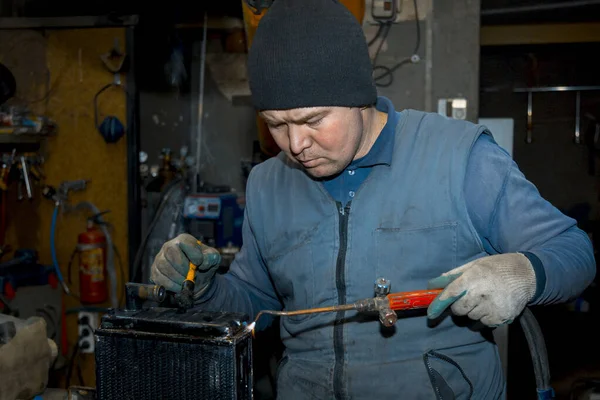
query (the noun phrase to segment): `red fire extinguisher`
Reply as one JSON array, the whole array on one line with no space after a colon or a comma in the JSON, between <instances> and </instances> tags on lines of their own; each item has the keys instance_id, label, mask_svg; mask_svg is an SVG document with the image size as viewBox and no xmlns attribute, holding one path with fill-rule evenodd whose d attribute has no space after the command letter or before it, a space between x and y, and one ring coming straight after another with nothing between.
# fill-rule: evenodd
<instances>
[{"instance_id":1,"label":"red fire extinguisher","mask_svg":"<svg viewBox=\"0 0 600 400\"><path fill-rule=\"evenodd\" d=\"M88 218L86 231L79 234L78 239L79 267L80 299L81 303L88 304L94 304L103 303L108 297L106 261L106 250L107 244L105 234L97 227L101 222L99 218L104 212Z\"/></svg>"}]
</instances>

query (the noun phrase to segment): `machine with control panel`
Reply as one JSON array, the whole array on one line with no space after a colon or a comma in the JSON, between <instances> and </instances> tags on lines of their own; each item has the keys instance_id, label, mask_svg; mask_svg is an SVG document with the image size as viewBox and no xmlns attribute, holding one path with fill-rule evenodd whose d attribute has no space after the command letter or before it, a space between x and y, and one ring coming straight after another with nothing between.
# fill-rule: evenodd
<instances>
[{"instance_id":1,"label":"machine with control panel","mask_svg":"<svg viewBox=\"0 0 600 400\"><path fill-rule=\"evenodd\" d=\"M188 232L195 237L210 246L219 249L227 248L232 246L239 248L242 244L242 235L241 230L243 221L244 209L244 198L236 193L230 192L226 193L200 193L187 196L184 203L184 214L187 224Z\"/></svg>"}]
</instances>

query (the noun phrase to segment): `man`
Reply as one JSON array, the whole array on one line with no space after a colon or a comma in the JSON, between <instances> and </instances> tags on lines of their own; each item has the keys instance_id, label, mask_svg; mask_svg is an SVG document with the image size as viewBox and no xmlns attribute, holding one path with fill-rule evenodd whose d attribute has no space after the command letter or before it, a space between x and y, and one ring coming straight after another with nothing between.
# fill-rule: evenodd
<instances>
[{"instance_id":1,"label":"man","mask_svg":"<svg viewBox=\"0 0 600 400\"><path fill-rule=\"evenodd\" d=\"M206 309L246 312L252 319L261 309L292 310L348 303L373 296L373 282L379 277L390 279L393 292L437 287L446 289L428 308L428 315L401 316L393 328L385 330L376 317L352 312L281 317L281 335L286 351L278 370L278 398L287 399L467 398L490 399L505 397L505 384L496 345L488 339L492 327L512 322L529 305L568 301L583 291L595 276L595 262L590 240L574 223L545 200L482 126L412 110L396 112L388 98L377 97L367 45L359 24L344 6L333 0L276 0L260 23L249 56L249 75L254 105L261 113L282 153L252 169L248 182L242 247L228 273L215 275L218 253L185 234L165 244L153 264L152 281L178 292L190 261L199 265L195 297L196 306ZM260 320L259 330L272 320Z\"/></svg>"}]
</instances>

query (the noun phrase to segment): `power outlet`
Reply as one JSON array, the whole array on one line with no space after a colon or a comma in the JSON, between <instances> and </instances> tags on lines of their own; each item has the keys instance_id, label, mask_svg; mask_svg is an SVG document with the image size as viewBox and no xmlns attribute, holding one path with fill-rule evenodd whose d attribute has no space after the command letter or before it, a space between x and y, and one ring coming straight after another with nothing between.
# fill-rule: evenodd
<instances>
[{"instance_id":1,"label":"power outlet","mask_svg":"<svg viewBox=\"0 0 600 400\"><path fill-rule=\"evenodd\" d=\"M93 353L95 349L94 332L98 326L98 314L91 312L79 312L78 317L79 352L84 353Z\"/></svg>"}]
</instances>

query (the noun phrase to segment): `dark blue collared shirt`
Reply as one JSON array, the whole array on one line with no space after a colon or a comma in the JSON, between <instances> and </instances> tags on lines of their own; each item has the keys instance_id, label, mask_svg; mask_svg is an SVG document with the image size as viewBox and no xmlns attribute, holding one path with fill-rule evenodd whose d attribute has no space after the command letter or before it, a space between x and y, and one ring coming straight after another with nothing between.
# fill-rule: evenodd
<instances>
[{"instance_id":1,"label":"dark blue collared shirt","mask_svg":"<svg viewBox=\"0 0 600 400\"><path fill-rule=\"evenodd\" d=\"M353 198L356 191L368 176L372 168L377 165L391 165L396 127L399 121L399 117L391 101L384 97L379 97L376 106L377 110L388 114L388 118L387 122L376 141L367 155L359 159L355 160L346 168L344 172L329 180L323 181L324 186L335 200L340 202L344 205L348 203Z\"/></svg>"}]
</instances>

